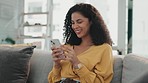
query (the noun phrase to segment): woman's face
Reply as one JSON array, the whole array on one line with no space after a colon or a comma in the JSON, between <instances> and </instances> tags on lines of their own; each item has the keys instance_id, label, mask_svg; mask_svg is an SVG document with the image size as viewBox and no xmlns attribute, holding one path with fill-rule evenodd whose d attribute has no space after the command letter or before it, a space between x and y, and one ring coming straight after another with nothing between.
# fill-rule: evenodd
<instances>
[{"instance_id":1,"label":"woman's face","mask_svg":"<svg viewBox=\"0 0 148 83\"><path fill-rule=\"evenodd\" d=\"M72 28L76 34L79 38L82 38L90 36L89 33L90 26L90 22L88 18L84 17L81 13L77 12L73 12L75 13L72 13L71 20L72 18Z\"/></svg>"}]
</instances>

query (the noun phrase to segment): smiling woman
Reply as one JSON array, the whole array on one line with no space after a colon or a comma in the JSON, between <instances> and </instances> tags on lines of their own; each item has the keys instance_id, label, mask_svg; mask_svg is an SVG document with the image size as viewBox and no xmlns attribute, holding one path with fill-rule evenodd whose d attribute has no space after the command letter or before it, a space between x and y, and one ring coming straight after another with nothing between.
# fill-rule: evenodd
<instances>
[{"instance_id":1,"label":"smiling woman","mask_svg":"<svg viewBox=\"0 0 148 83\"><path fill-rule=\"evenodd\" d=\"M66 16L64 25L65 31L64 33L65 45L61 45L60 47L52 47L52 55L54 63L54 65L52 71L50 72L48 77L49 83L110 83L111 80L113 76L113 63L112 50L111 45L112 47L112 41L110 37L109 32L102 18L102 17L96 8L90 4L84 3L80 3L71 7L67 13ZM64 54L65 58L60 58L60 56L63 56ZM65 52L61 52L61 50L63 51Z\"/></svg>"}]
</instances>

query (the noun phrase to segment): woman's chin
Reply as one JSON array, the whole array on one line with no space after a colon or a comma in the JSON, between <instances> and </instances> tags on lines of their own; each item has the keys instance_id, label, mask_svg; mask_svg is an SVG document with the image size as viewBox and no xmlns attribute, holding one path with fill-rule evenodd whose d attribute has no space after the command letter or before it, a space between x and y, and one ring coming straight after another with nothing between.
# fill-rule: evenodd
<instances>
[{"instance_id":1,"label":"woman's chin","mask_svg":"<svg viewBox=\"0 0 148 83\"><path fill-rule=\"evenodd\" d=\"M78 38L81 38L83 36L77 35Z\"/></svg>"},{"instance_id":2,"label":"woman's chin","mask_svg":"<svg viewBox=\"0 0 148 83\"><path fill-rule=\"evenodd\" d=\"M78 38L82 38L82 36L78 35L77 36Z\"/></svg>"}]
</instances>

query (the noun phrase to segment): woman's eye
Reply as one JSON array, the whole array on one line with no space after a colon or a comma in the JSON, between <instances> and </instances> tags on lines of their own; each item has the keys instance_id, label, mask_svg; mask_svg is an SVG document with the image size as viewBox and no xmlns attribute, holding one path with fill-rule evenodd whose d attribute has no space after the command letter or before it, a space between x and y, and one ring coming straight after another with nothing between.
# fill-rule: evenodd
<instances>
[{"instance_id":1,"label":"woman's eye","mask_svg":"<svg viewBox=\"0 0 148 83\"><path fill-rule=\"evenodd\" d=\"M71 24L74 24L74 22L71 22Z\"/></svg>"},{"instance_id":2,"label":"woman's eye","mask_svg":"<svg viewBox=\"0 0 148 83\"><path fill-rule=\"evenodd\" d=\"M81 21L76 22L79 23L79 24L83 22Z\"/></svg>"},{"instance_id":3,"label":"woman's eye","mask_svg":"<svg viewBox=\"0 0 148 83\"><path fill-rule=\"evenodd\" d=\"M74 23L79 24L80 24L84 21L80 20L75 21L77 22L72 21L71 24L76 24Z\"/></svg>"}]
</instances>

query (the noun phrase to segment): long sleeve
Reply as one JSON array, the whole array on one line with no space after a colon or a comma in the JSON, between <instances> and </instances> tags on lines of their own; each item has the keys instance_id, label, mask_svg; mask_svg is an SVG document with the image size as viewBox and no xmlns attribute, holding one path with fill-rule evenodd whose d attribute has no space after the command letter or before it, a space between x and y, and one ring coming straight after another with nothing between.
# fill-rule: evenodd
<instances>
[{"instance_id":1,"label":"long sleeve","mask_svg":"<svg viewBox=\"0 0 148 83\"><path fill-rule=\"evenodd\" d=\"M53 68L51 72L50 72L48 77L49 83L53 83L58 81L62 78L70 78L76 80L80 80L81 83L110 83L111 80L113 76L113 61L112 50L111 46L107 44L102 44L104 45L97 46L93 46L89 48L89 49L82 53L78 55L77 56L81 63L82 63L82 67L79 69L74 69L70 61L61 61L61 68L62 66L61 70L59 69L57 69Z\"/></svg>"},{"instance_id":2,"label":"long sleeve","mask_svg":"<svg viewBox=\"0 0 148 83\"><path fill-rule=\"evenodd\" d=\"M108 47L103 50L105 51L102 51L100 59L98 63L96 64L95 65L93 69L91 70L84 65L78 70L77 69L73 71L80 77L80 79L81 83L110 83L111 80L113 76L113 62L112 62L113 60L112 55L112 51L110 47ZM95 58L97 57L92 57L91 63L92 61L92 63L96 61Z\"/></svg>"},{"instance_id":3,"label":"long sleeve","mask_svg":"<svg viewBox=\"0 0 148 83\"><path fill-rule=\"evenodd\" d=\"M50 83L54 83L61 80L61 76L60 73L61 69L57 69L53 67L52 71L49 73L48 78L48 82Z\"/></svg>"},{"instance_id":4,"label":"long sleeve","mask_svg":"<svg viewBox=\"0 0 148 83\"><path fill-rule=\"evenodd\" d=\"M113 59L112 52L111 48L106 48L106 51L105 49L101 59L101 62L96 65L94 70L94 74L95 72L97 76L95 77L100 78L100 80L101 82L99 83L111 83L109 82L112 80L113 74ZM97 79L95 80L97 81ZM98 83L100 82L98 82L96 82Z\"/></svg>"}]
</instances>

